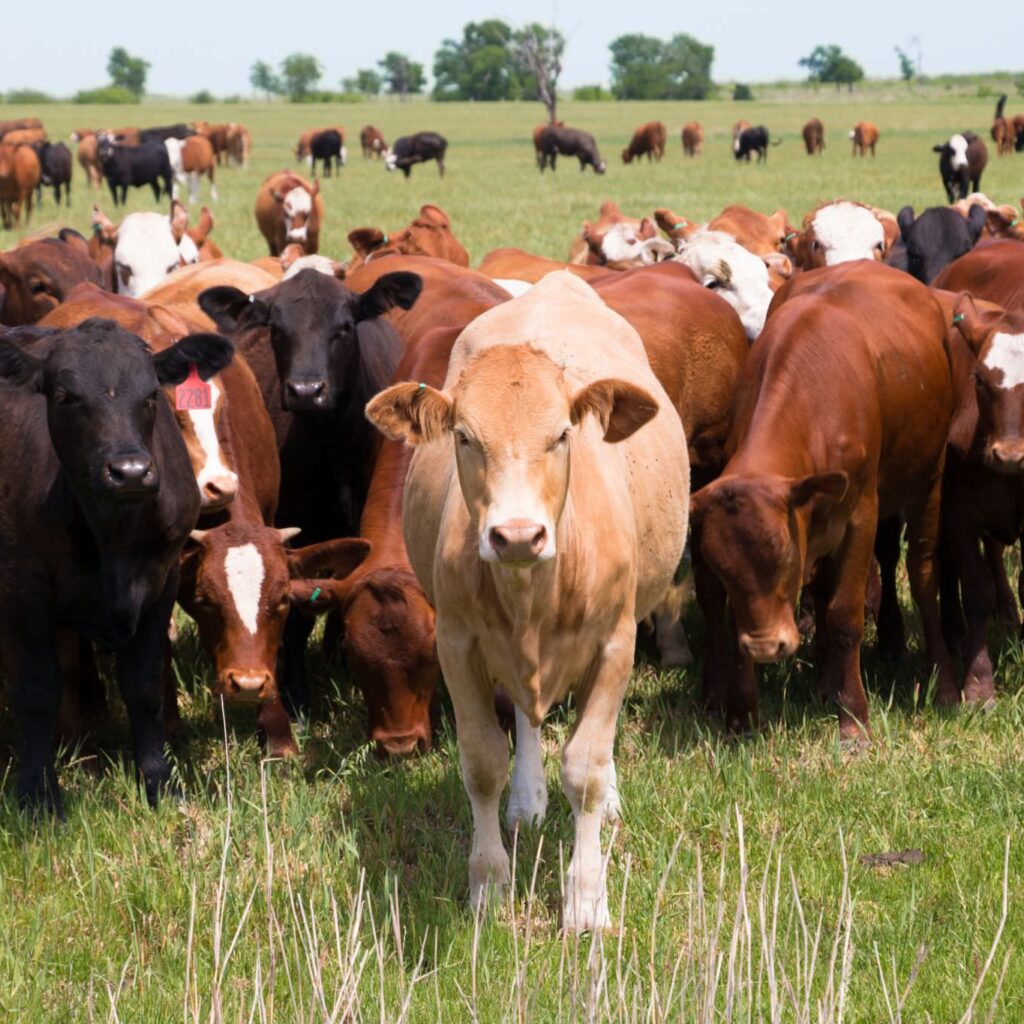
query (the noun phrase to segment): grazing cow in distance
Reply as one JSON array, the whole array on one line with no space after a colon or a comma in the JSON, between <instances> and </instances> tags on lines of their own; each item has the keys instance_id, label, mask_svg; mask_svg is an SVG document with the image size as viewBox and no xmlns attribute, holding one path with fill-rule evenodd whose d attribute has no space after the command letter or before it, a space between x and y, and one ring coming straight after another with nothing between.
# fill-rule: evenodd
<instances>
[{"instance_id":1,"label":"grazing cow in distance","mask_svg":"<svg viewBox=\"0 0 1024 1024\"><path fill-rule=\"evenodd\" d=\"M319 234L325 212L324 202L319 190L319 182L315 179L312 184L290 171L282 171L271 175L263 181L256 199L255 212L257 224L268 244L271 256L279 256L289 242L301 242L307 254L317 254L319 247Z\"/></svg>"},{"instance_id":2,"label":"grazing cow in distance","mask_svg":"<svg viewBox=\"0 0 1024 1024\"><path fill-rule=\"evenodd\" d=\"M223 156L228 152L228 143L229 125L225 124L213 125L206 121L195 121L192 126L197 136L205 138L210 144L217 166L221 165Z\"/></svg>"},{"instance_id":3,"label":"grazing cow in distance","mask_svg":"<svg viewBox=\"0 0 1024 1024\"><path fill-rule=\"evenodd\" d=\"M209 139L200 134L184 139L169 138L164 142L173 172L177 183L174 188L174 199L178 198L177 184L188 185L190 203L197 203L199 199L199 186L200 178L205 175L209 180L211 201L215 202L219 199L215 179L215 166L214 149Z\"/></svg>"},{"instance_id":4,"label":"grazing cow in distance","mask_svg":"<svg viewBox=\"0 0 1024 1024\"><path fill-rule=\"evenodd\" d=\"M249 168L252 141L250 132L242 125L235 123L230 123L227 127L226 150L228 162L236 166Z\"/></svg>"},{"instance_id":5,"label":"grazing cow in distance","mask_svg":"<svg viewBox=\"0 0 1024 1024\"><path fill-rule=\"evenodd\" d=\"M160 200L162 183L165 196L173 196L172 171L169 156L163 141L147 141L135 146L115 144L105 136L101 136L99 144L99 154L102 170L109 187L115 206L126 203L128 188L148 185L152 188L156 202Z\"/></svg>"},{"instance_id":6,"label":"grazing cow in distance","mask_svg":"<svg viewBox=\"0 0 1024 1024\"><path fill-rule=\"evenodd\" d=\"M610 924L600 831L602 822L620 815L613 754L616 721L632 667L637 623L661 600L671 582L685 543L688 467L683 427L650 367L636 331L607 307L588 286L567 274L552 274L525 295L481 315L461 333L453 349L444 390L403 382L371 400L366 413L386 435L417 446L408 475L403 520L410 561L437 614L437 652L455 711L463 780L472 806L474 827L469 867L470 901L478 908L509 883L509 862L499 830L499 801L508 777L508 746L493 707L498 685L516 705L516 757L506 821L511 828L543 819L547 801L540 728L550 707L573 691L578 694L576 721L562 754L562 782L576 821L561 922L568 933L599 930Z\"/></svg>"},{"instance_id":7,"label":"grazing cow in distance","mask_svg":"<svg viewBox=\"0 0 1024 1024\"><path fill-rule=\"evenodd\" d=\"M63 189L67 206L71 205L71 191L72 159L70 151L63 142L52 143L42 142L34 146L40 165L41 172L40 183L37 189L37 200L41 206L43 186L53 187L55 202L59 206Z\"/></svg>"},{"instance_id":8,"label":"grazing cow in distance","mask_svg":"<svg viewBox=\"0 0 1024 1024\"><path fill-rule=\"evenodd\" d=\"M196 134L194 129L183 123L178 123L170 126L163 126L139 130L138 135L139 144L150 142L158 142L162 144L169 138L183 140Z\"/></svg>"},{"instance_id":9,"label":"grazing cow in distance","mask_svg":"<svg viewBox=\"0 0 1024 1024\"><path fill-rule=\"evenodd\" d=\"M852 141L852 156L866 157L868 149L874 158L876 154L876 147L879 137L879 130L873 122L861 121L850 131L849 136Z\"/></svg>"},{"instance_id":10,"label":"grazing cow in distance","mask_svg":"<svg viewBox=\"0 0 1024 1024\"><path fill-rule=\"evenodd\" d=\"M940 154L939 169L949 203L965 198L972 192L980 192L981 178L987 164L988 155L985 143L974 133L969 131L952 135L947 142L933 146L933 151Z\"/></svg>"},{"instance_id":11,"label":"grazing cow in distance","mask_svg":"<svg viewBox=\"0 0 1024 1024\"><path fill-rule=\"evenodd\" d=\"M398 138L395 142L393 148L384 151L384 160L386 168L389 172L399 168L408 179L413 165L436 159L440 176L444 177L445 167L444 162L448 143L445 137L435 132L428 131Z\"/></svg>"},{"instance_id":12,"label":"grazing cow in distance","mask_svg":"<svg viewBox=\"0 0 1024 1024\"><path fill-rule=\"evenodd\" d=\"M743 160L749 163L752 152L756 153L758 163L767 161L768 147L781 144L782 139L770 140L768 130L764 125L742 129L734 140L734 155L736 160Z\"/></svg>"},{"instance_id":13,"label":"grazing cow in distance","mask_svg":"<svg viewBox=\"0 0 1024 1024\"><path fill-rule=\"evenodd\" d=\"M360 136L361 147L364 159L381 158L387 149L386 142L383 135L375 126L368 124L361 129Z\"/></svg>"},{"instance_id":14,"label":"grazing cow in distance","mask_svg":"<svg viewBox=\"0 0 1024 1024\"><path fill-rule=\"evenodd\" d=\"M558 120L553 120L547 123L538 125L534 128L532 135L535 149L535 154L539 169L543 172L546 159L541 146L541 139L544 132L548 127L564 127L564 121Z\"/></svg>"},{"instance_id":15,"label":"grazing cow in distance","mask_svg":"<svg viewBox=\"0 0 1024 1024\"><path fill-rule=\"evenodd\" d=\"M694 157L698 156L702 153L704 136L703 128L699 121L692 121L683 126L682 131L682 141L684 156Z\"/></svg>"},{"instance_id":16,"label":"grazing cow in distance","mask_svg":"<svg viewBox=\"0 0 1024 1024\"><path fill-rule=\"evenodd\" d=\"M972 249L980 237L986 222L986 211L981 204L974 205L966 218L950 207L931 207L915 218L913 206L902 207L897 216L903 243L890 253L887 262L906 271L923 283L930 284L944 267Z\"/></svg>"},{"instance_id":17,"label":"grazing cow in distance","mask_svg":"<svg viewBox=\"0 0 1024 1024\"><path fill-rule=\"evenodd\" d=\"M1008 98L1006 94L1002 94L997 102L993 122L991 128L991 136L996 145L998 156L1010 154L1014 151L1015 135L1013 121L1004 116L1005 105Z\"/></svg>"},{"instance_id":18,"label":"grazing cow in distance","mask_svg":"<svg viewBox=\"0 0 1024 1024\"><path fill-rule=\"evenodd\" d=\"M21 212L24 206L26 226L30 223L33 204L33 195L41 179L41 165L34 150L30 145L12 146L0 142L0 220L5 228L10 229L20 224Z\"/></svg>"},{"instance_id":19,"label":"grazing cow in distance","mask_svg":"<svg viewBox=\"0 0 1024 1024\"><path fill-rule=\"evenodd\" d=\"M335 168L338 172L345 163L342 137L336 129L326 129L315 134L310 141L309 150L309 158L311 173L315 175L317 160L322 161L324 168L324 177L332 177L332 159Z\"/></svg>"},{"instance_id":20,"label":"grazing cow in distance","mask_svg":"<svg viewBox=\"0 0 1024 1024\"><path fill-rule=\"evenodd\" d=\"M109 321L90 319L65 332L22 328L0 341L0 373L6 385L0 416L3 432L19 442L0 447L0 475L23 484L0 492L0 517L8 525L0 537L0 645L11 702L21 732L18 796L22 804L64 814L54 763L53 732L63 684L56 633L64 628L116 652L118 681L131 726L136 768L151 806L171 781L171 768L165 756L161 711L166 638L177 589L179 554L199 514L199 493L192 484L187 450L162 388L182 384L192 370L205 380L228 364L234 351L227 339L207 334L190 335L154 356L139 339ZM35 331L31 340L18 344L17 331Z\"/></svg>"},{"instance_id":21,"label":"grazing cow in distance","mask_svg":"<svg viewBox=\"0 0 1024 1024\"><path fill-rule=\"evenodd\" d=\"M556 168L556 160L558 153L569 157L574 156L579 160L581 173L590 165L597 174L605 174L606 164L601 158L595 139L590 133L577 129L553 124L545 126L539 137L539 148L541 156L540 169L543 173L545 166L549 166L553 172Z\"/></svg>"},{"instance_id":22,"label":"grazing cow in distance","mask_svg":"<svg viewBox=\"0 0 1024 1024\"><path fill-rule=\"evenodd\" d=\"M426 204L420 208L418 216L405 228L397 232L384 232L375 228L358 228L349 232L348 239L355 251L346 268L348 274L373 259L395 253L427 256L445 260L464 267L469 267L469 254L453 234L449 217L439 206Z\"/></svg>"},{"instance_id":23,"label":"grazing cow in distance","mask_svg":"<svg viewBox=\"0 0 1024 1024\"><path fill-rule=\"evenodd\" d=\"M802 133L806 151L808 155L820 155L825 149L825 131L823 122L817 118L813 118L803 125Z\"/></svg>"},{"instance_id":24,"label":"grazing cow in distance","mask_svg":"<svg viewBox=\"0 0 1024 1024\"><path fill-rule=\"evenodd\" d=\"M634 158L638 160L643 156L647 156L649 163L653 159L660 162L664 155L667 136L667 129L661 121L651 121L636 128L628 146L622 153L623 162L628 165Z\"/></svg>"},{"instance_id":25,"label":"grazing cow in distance","mask_svg":"<svg viewBox=\"0 0 1024 1024\"><path fill-rule=\"evenodd\" d=\"M94 189L102 188L103 176L98 151L99 140L96 132L80 129L71 134L71 140L75 142L77 146L76 158L85 173L90 187Z\"/></svg>"},{"instance_id":26,"label":"grazing cow in distance","mask_svg":"<svg viewBox=\"0 0 1024 1024\"><path fill-rule=\"evenodd\" d=\"M0 255L0 323L11 326L33 324L66 300L73 288L84 281L102 286L101 270L90 256L87 243L83 236L69 228L64 228L58 238L39 239L22 244Z\"/></svg>"}]
</instances>

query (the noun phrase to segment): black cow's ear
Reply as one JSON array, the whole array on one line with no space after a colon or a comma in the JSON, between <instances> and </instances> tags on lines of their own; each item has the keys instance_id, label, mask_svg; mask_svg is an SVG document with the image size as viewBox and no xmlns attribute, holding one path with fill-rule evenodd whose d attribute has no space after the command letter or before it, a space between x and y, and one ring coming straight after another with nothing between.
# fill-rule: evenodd
<instances>
[{"instance_id":1,"label":"black cow's ear","mask_svg":"<svg viewBox=\"0 0 1024 1024\"><path fill-rule=\"evenodd\" d=\"M359 297L355 311L355 320L360 321L379 317L396 306L408 310L414 305L422 290L422 279L419 275L408 272L395 272L381 276L366 292Z\"/></svg>"},{"instance_id":2,"label":"black cow's ear","mask_svg":"<svg viewBox=\"0 0 1024 1024\"><path fill-rule=\"evenodd\" d=\"M42 382L42 362L25 352L15 342L0 337L0 383L28 392L35 392L39 390Z\"/></svg>"},{"instance_id":3,"label":"black cow's ear","mask_svg":"<svg viewBox=\"0 0 1024 1024\"><path fill-rule=\"evenodd\" d=\"M988 214L984 207L979 204L975 203L971 207L967 220L968 231L973 245L977 242L986 223Z\"/></svg>"},{"instance_id":4,"label":"black cow's ear","mask_svg":"<svg viewBox=\"0 0 1024 1024\"><path fill-rule=\"evenodd\" d=\"M180 384L186 379L192 366L196 367L201 379L207 380L231 363L235 351L232 341L220 335L209 333L198 333L185 336L172 346L154 355L154 362L158 379L163 384Z\"/></svg>"},{"instance_id":5,"label":"black cow's ear","mask_svg":"<svg viewBox=\"0 0 1024 1024\"><path fill-rule=\"evenodd\" d=\"M912 205L907 205L900 210L897 216L897 222L899 226L902 238L904 242L908 242L910 232L915 222L914 209Z\"/></svg>"},{"instance_id":6,"label":"black cow's ear","mask_svg":"<svg viewBox=\"0 0 1024 1024\"><path fill-rule=\"evenodd\" d=\"M200 293L197 300L200 307L214 322L220 329L230 334L244 329L265 326L269 323L270 305L259 298L260 293L248 294L233 286L218 286L207 289Z\"/></svg>"},{"instance_id":7,"label":"black cow's ear","mask_svg":"<svg viewBox=\"0 0 1024 1024\"><path fill-rule=\"evenodd\" d=\"M938 153L942 153L945 148L945 144L937 144L932 147L932 151Z\"/></svg>"}]
</instances>

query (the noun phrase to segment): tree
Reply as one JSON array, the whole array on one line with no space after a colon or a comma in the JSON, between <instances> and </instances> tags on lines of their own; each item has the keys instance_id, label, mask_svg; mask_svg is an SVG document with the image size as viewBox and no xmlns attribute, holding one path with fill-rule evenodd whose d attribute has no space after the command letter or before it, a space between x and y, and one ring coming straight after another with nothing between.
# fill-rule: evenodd
<instances>
[{"instance_id":1,"label":"tree","mask_svg":"<svg viewBox=\"0 0 1024 1024\"><path fill-rule=\"evenodd\" d=\"M446 39L435 55L433 69L435 81L433 96L439 100L466 100L489 101L519 98L522 91L511 48L512 29L504 22L496 18L481 22L470 22L464 26L462 40Z\"/></svg>"},{"instance_id":2,"label":"tree","mask_svg":"<svg viewBox=\"0 0 1024 1024\"><path fill-rule=\"evenodd\" d=\"M425 76L422 64L411 61L406 55L390 50L378 64L383 73L384 83L390 93L399 95L403 101L408 95L421 93L425 84Z\"/></svg>"},{"instance_id":3,"label":"tree","mask_svg":"<svg viewBox=\"0 0 1024 1024\"><path fill-rule=\"evenodd\" d=\"M521 74L530 77L538 99L545 105L550 121L556 121L557 103L557 86L562 68L561 60L565 47L565 38L557 29L545 27L535 22L514 33L514 56Z\"/></svg>"},{"instance_id":4,"label":"tree","mask_svg":"<svg viewBox=\"0 0 1024 1024\"><path fill-rule=\"evenodd\" d=\"M129 90L136 98L140 98L144 95L146 78L150 63L141 58L131 56L123 47L115 47L111 52L108 59L107 70L113 85Z\"/></svg>"},{"instance_id":5,"label":"tree","mask_svg":"<svg viewBox=\"0 0 1024 1024\"><path fill-rule=\"evenodd\" d=\"M371 69L359 69L356 74L354 81L354 90L368 96L375 96L379 95L383 87L383 79L379 73Z\"/></svg>"},{"instance_id":6,"label":"tree","mask_svg":"<svg viewBox=\"0 0 1024 1024\"><path fill-rule=\"evenodd\" d=\"M612 55L611 70L612 92L618 100L664 98L667 88L666 74L662 64L663 44L658 38L636 33L631 33L616 38L609 46Z\"/></svg>"},{"instance_id":7,"label":"tree","mask_svg":"<svg viewBox=\"0 0 1024 1024\"><path fill-rule=\"evenodd\" d=\"M281 63L282 90L294 102L303 100L318 83L322 75L322 66L316 57L299 52L295 52L286 57Z\"/></svg>"},{"instance_id":8,"label":"tree","mask_svg":"<svg viewBox=\"0 0 1024 1024\"><path fill-rule=\"evenodd\" d=\"M913 81L917 74L915 63L908 53L900 47L896 45L895 50L899 62L901 78L909 84Z\"/></svg>"},{"instance_id":9,"label":"tree","mask_svg":"<svg viewBox=\"0 0 1024 1024\"><path fill-rule=\"evenodd\" d=\"M664 47L662 60L665 70L668 92L665 98L676 100L705 100L713 88L711 69L714 57L714 47L703 44L689 34L676 34Z\"/></svg>"},{"instance_id":10,"label":"tree","mask_svg":"<svg viewBox=\"0 0 1024 1024\"><path fill-rule=\"evenodd\" d=\"M280 80L274 73L269 63L261 60L254 63L250 71L250 82L254 89L264 93L268 102L271 96L282 92L282 84Z\"/></svg>"},{"instance_id":11,"label":"tree","mask_svg":"<svg viewBox=\"0 0 1024 1024\"><path fill-rule=\"evenodd\" d=\"M808 69L808 80L812 82L835 83L838 91L842 84L847 84L851 92L854 83L864 78L864 71L858 63L844 53L839 46L833 44L827 46L819 45L806 57L799 59L798 64Z\"/></svg>"}]
</instances>

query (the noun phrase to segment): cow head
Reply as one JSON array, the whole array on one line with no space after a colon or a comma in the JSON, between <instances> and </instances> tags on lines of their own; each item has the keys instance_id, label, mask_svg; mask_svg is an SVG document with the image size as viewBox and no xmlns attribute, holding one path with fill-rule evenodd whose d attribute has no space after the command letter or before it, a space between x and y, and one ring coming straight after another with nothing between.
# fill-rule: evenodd
<instances>
[{"instance_id":1,"label":"cow head","mask_svg":"<svg viewBox=\"0 0 1024 1024\"><path fill-rule=\"evenodd\" d=\"M981 205L974 205L966 219L949 207L938 207L925 210L920 217L915 218L913 206L906 206L899 211L897 217L905 253L907 271L923 283L929 284L945 266L974 247L986 223L986 211Z\"/></svg>"},{"instance_id":2,"label":"cow head","mask_svg":"<svg viewBox=\"0 0 1024 1024\"><path fill-rule=\"evenodd\" d=\"M397 161L398 159L394 151L390 148L385 148L382 152L385 169L390 172L396 169L398 165Z\"/></svg>"},{"instance_id":3,"label":"cow head","mask_svg":"<svg viewBox=\"0 0 1024 1024\"><path fill-rule=\"evenodd\" d=\"M461 490L477 535L477 552L482 561L514 568L532 568L555 557L557 527L568 494L571 448L582 421L591 416L600 424L606 442L625 440L658 413L657 401L640 387L621 380L602 379L571 393L563 372L548 356L523 343L486 348L468 363L450 394L416 383L397 384L377 395L367 406L367 417L387 436L414 444L449 437L453 443Z\"/></svg>"},{"instance_id":4,"label":"cow head","mask_svg":"<svg viewBox=\"0 0 1024 1024\"><path fill-rule=\"evenodd\" d=\"M701 556L723 583L735 615L740 650L757 663L770 663L795 653L800 643L794 616L794 611L805 576L808 528L812 516L826 513L846 493L848 482L845 472L833 472L797 478L770 476L747 478L723 477L692 495L690 510L691 527L700 539Z\"/></svg>"},{"instance_id":5,"label":"cow head","mask_svg":"<svg viewBox=\"0 0 1024 1024\"><path fill-rule=\"evenodd\" d=\"M187 232L189 218L187 210L179 201L173 200L169 216L151 212L130 213L110 234L114 248L113 255L117 292L136 298L153 288L177 267L197 262L199 258L198 248Z\"/></svg>"},{"instance_id":6,"label":"cow head","mask_svg":"<svg viewBox=\"0 0 1024 1024\"><path fill-rule=\"evenodd\" d=\"M405 228L397 232L386 233L376 228L359 228L349 232L348 239L355 252L346 269L350 272L379 255L396 252L408 255L419 255L448 260L461 266L469 266L469 254L453 235L449 216L439 207L432 204L421 206L418 217Z\"/></svg>"},{"instance_id":7,"label":"cow head","mask_svg":"<svg viewBox=\"0 0 1024 1024\"><path fill-rule=\"evenodd\" d=\"M882 223L871 209L857 202L836 201L821 206L805 218L803 231L788 243L798 266L805 270L814 269L860 259L881 260L886 250L886 235Z\"/></svg>"},{"instance_id":8,"label":"cow head","mask_svg":"<svg viewBox=\"0 0 1024 1024\"><path fill-rule=\"evenodd\" d=\"M319 193L319 182L315 179L310 189L302 185L296 185L284 192L273 190L272 195L275 202L281 205L283 214L287 241L305 244L309 237L310 224L314 222L316 214L315 205L316 197Z\"/></svg>"},{"instance_id":9,"label":"cow head","mask_svg":"<svg viewBox=\"0 0 1024 1024\"><path fill-rule=\"evenodd\" d=\"M953 322L977 359L974 375L979 416L978 433L982 440L975 443L989 467L1004 474L1024 475L1024 313L1016 311L979 311L969 293L962 293L955 302Z\"/></svg>"},{"instance_id":10,"label":"cow head","mask_svg":"<svg viewBox=\"0 0 1024 1024\"><path fill-rule=\"evenodd\" d=\"M77 284L86 281L102 286L102 277L99 267L90 257L86 240L72 229L64 228L57 239L49 238L32 241L0 254L0 285L4 296L0 312L0 322L10 325L35 323L66 299L68 294Z\"/></svg>"},{"instance_id":11,"label":"cow head","mask_svg":"<svg viewBox=\"0 0 1024 1024\"><path fill-rule=\"evenodd\" d=\"M419 276L404 271L383 275L363 294L354 293L337 280L310 268L253 296L231 287L217 287L200 293L199 305L220 327L230 333L256 327L268 328L281 386L282 405L287 411L318 414L334 412L351 392L359 367L360 351L356 328L359 323L377 318L393 308L411 309L423 285Z\"/></svg>"}]
</instances>

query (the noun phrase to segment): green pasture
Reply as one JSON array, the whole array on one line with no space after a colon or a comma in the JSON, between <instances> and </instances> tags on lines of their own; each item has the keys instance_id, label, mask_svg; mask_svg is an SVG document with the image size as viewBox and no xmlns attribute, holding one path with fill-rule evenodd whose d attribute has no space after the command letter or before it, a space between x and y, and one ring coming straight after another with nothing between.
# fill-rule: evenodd
<instances>
[{"instance_id":1,"label":"green pasture","mask_svg":"<svg viewBox=\"0 0 1024 1024\"><path fill-rule=\"evenodd\" d=\"M302 755L295 763L261 762L253 715L221 711L209 695L210 669L185 621L175 656L185 726L173 753L188 799L150 812L132 782L128 726L118 704L94 734L99 764L68 750L59 771L69 820L61 826L23 816L13 802L15 728L6 713L0 719L0 1020L23 1022L505 1022L947 1022L1024 1020L1024 836L1024 652L1016 639L993 627L1001 697L992 711L948 713L934 708L914 630L907 660L895 668L876 661L869 635L864 660L875 741L867 748L840 747L833 717L816 701L811 653L764 672L762 731L737 741L698 710L701 621L693 608L686 619L699 668L664 673L640 657L616 744L624 822L606 835L615 933L566 941L558 932L558 907L573 823L558 782L558 755L573 712L560 708L545 729L551 807L544 825L515 837L515 885L510 899L478 920L466 909L470 811L461 785L450 705L440 696L436 748L416 761L382 764L365 745L365 713L342 667L310 653L317 689L312 722L301 730ZM257 184L271 171L295 165L290 149L302 127L342 123L349 132L349 167L323 185L328 211L322 252L345 259L347 230L365 225L399 228L427 201L443 206L475 262L492 247L515 244L556 258L606 197L638 215L665 204L692 218L707 218L732 201L769 211L783 205L794 222L818 201L844 195L886 207L935 205L944 199L930 145L965 127L988 135L991 99L863 103L824 90L815 103L564 104L565 121L594 131L610 169L601 179L565 160L555 175L537 173L529 131L542 119L539 105L374 104L326 108L284 105L95 107L49 106L37 110L55 139L78 127L158 124L196 118L242 121L253 133L253 167L221 169L214 236L226 254L248 260L266 253L251 212ZM358 129L370 120L388 137L428 127L449 137L448 175L419 166L408 181L359 155ZM672 143L662 164L623 167L619 155L634 125L656 117L670 125ZM771 150L767 166L736 166L730 151L731 125L738 116L767 124L783 144ZM1018 202L1024 191L1024 158L993 155L983 189L996 200ZM57 213L48 195L30 230L66 223L87 232L92 195L76 175L72 207ZM846 132L862 116L881 126L878 159L852 160ZM805 156L798 130L812 114L826 121L827 149L822 159ZM684 161L677 132L696 117L708 133L703 157ZM132 193L129 210L152 208L149 189ZM19 236L0 233L0 249Z\"/></svg>"}]
</instances>

